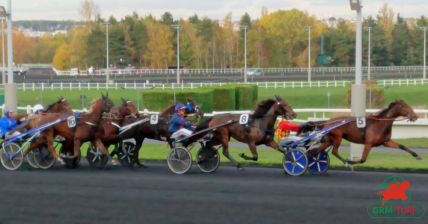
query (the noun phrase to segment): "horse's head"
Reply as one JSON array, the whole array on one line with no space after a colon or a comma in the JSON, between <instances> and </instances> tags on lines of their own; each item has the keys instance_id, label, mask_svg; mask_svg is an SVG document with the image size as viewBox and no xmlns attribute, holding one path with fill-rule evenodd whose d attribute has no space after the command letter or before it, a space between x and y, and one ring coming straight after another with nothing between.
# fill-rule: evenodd
<instances>
[{"instance_id":1,"label":"horse's head","mask_svg":"<svg viewBox=\"0 0 428 224\"><path fill-rule=\"evenodd\" d=\"M389 105L389 107L396 116L400 116L407 117L410 121L414 121L418 119L418 116L410 106L402 100L396 100Z\"/></svg>"},{"instance_id":2,"label":"horse's head","mask_svg":"<svg viewBox=\"0 0 428 224\"><path fill-rule=\"evenodd\" d=\"M198 118L203 116L203 112L200 107L196 102L189 98L186 98L186 114L194 114L196 118Z\"/></svg>"},{"instance_id":3,"label":"horse's head","mask_svg":"<svg viewBox=\"0 0 428 224\"><path fill-rule=\"evenodd\" d=\"M297 115L294 111L288 104L288 103L284 101L281 97L277 96L275 96L276 103L273 105L275 110L276 115L285 117L287 119L293 119L297 117Z\"/></svg>"},{"instance_id":4,"label":"horse's head","mask_svg":"<svg viewBox=\"0 0 428 224\"><path fill-rule=\"evenodd\" d=\"M61 96L62 97L58 97L58 100L52 104L50 105L46 108L46 112L58 113L61 112L72 112L72 109L69 103L65 98Z\"/></svg>"},{"instance_id":5,"label":"horse's head","mask_svg":"<svg viewBox=\"0 0 428 224\"><path fill-rule=\"evenodd\" d=\"M97 101L99 102L98 105L101 106L101 110L104 114L105 113L115 112L114 104L112 100L108 97L108 93L105 95L101 94L102 97L98 100Z\"/></svg>"},{"instance_id":6,"label":"horse's head","mask_svg":"<svg viewBox=\"0 0 428 224\"><path fill-rule=\"evenodd\" d=\"M121 117L132 116L132 117L137 118L139 117L139 113L137 108L132 101L128 100L126 100L123 98L121 98L122 102L122 105L119 107L118 112Z\"/></svg>"}]
</instances>

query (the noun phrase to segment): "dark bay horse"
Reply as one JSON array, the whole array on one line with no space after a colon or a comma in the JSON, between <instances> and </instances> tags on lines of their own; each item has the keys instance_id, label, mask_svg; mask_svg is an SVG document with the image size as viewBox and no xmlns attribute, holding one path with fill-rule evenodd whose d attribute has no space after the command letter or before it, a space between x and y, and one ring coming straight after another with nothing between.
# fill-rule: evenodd
<instances>
[{"instance_id":1,"label":"dark bay horse","mask_svg":"<svg viewBox=\"0 0 428 224\"><path fill-rule=\"evenodd\" d=\"M144 122L140 124L133 127L125 132L120 134L120 138L123 140L127 139L134 138L136 142L136 145L133 153L133 157L132 161L139 166L144 167L139 161L138 157L139 155L139 151L146 137L147 138L162 141L166 141L170 144L170 135L168 131L168 123L175 111L176 104L174 104L165 109L159 113L158 118L158 123L153 125L148 122ZM194 116L198 119L203 116L203 112L196 102L187 97L186 103L190 105L191 109L187 108L186 107L185 116ZM150 119L150 116L141 116L138 118L130 118L126 120L123 124L124 125L133 123L143 119Z\"/></svg>"},{"instance_id":2,"label":"dark bay horse","mask_svg":"<svg viewBox=\"0 0 428 224\"><path fill-rule=\"evenodd\" d=\"M208 144L210 147L220 145L222 146L224 155L239 168L242 166L229 154L228 144L231 137L243 143L247 143L252 153L252 158L242 153L240 156L244 159L256 161L258 160L257 145L264 144L274 149L278 149L278 145L274 140L274 126L278 116L283 116L289 118L295 118L296 114L290 106L283 100L279 97L277 95L275 100L270 99L259 102L254 111L251 115L247 125L243 125L236 123L218 129L214 132L213 139ZM214 116L208 120L208 127L214 127L225 123L230 120L238 121L240 118L240 114L223 114ZM203 125L197 128L200 129L204 129Z\"/></svg>"},{"instance_id":3,"label":"dark bay horse","mask_svg":"<svg viewBox=\"0 0 428 224\"><path fill-rule=\"evenodd\" d=\"M77 121L77 126L70 128L66 122L56 124L44 131L42 133L40 137L46 139L48 148L52 154L62 165L66 163L58 156L53 147L53 138L58 135L63 137L65 140L64 145L65 149L73 149L73 153L70 159L76 158L80 156L80 147L83 142L89 141L93 141L102 152L107 153L100 139L96 138L97 129L101 127L99 124L103 113L110 112L114 105L112 101L107 96L101 95L103 96L92 103L88 112L76 114L65 113L59 114L48 114L39 120L39 125L45 124L59 119L63 119L72 116L78 116ZM29 150L36 146L32 145Z\"/></svg>"},{"instance_id":4,"label":"dark bay horse","mask_svg":"<svg viewBox=\"0 0 428 224\"><path fill-rule=\"evenodd\" d=\"M411 121L415 121L418 117L410 106L408 106L403 100L397 100L397 101L390 103L387 108L373 115L366 116L366 127L361 129L357 127L355 117L343 117L335 118L322 122L317 122L320 127L326 127L349 118L351 122L337 128L333 129L330 133L323 137L321 146L316 150L315 154L319 153L331 146L333 146L332 154L346 164L352 164L363 163L365 162L372 147L383 146L394 148L398 148L407 152L420 161L420 156L405 146L395 142L391 138L392 125L395 119L399 117L406 117ZM343 138L351 142L364 145L364 149L361 160L357 161L352 161L342 158L338 153L339 147Z\"/></svg>"}]
</instances>

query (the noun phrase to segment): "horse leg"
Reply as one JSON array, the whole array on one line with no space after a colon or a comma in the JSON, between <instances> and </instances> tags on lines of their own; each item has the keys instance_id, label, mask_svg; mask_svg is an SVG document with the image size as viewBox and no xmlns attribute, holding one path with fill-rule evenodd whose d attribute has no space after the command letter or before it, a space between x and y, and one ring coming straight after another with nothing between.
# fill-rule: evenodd
<instances>
[{"instance_id":1,"label":"horse leg","mask_svg":"<svg viewBox=\"0 0 428 224\"><path fill-rule=\"evenodd\" d=\"M100 149L101 153L107 156L108 157L108 161L112 161L112 158L108 152L108 149L107 151L106 147L99 138L97 138L92 142L94 142L97 148Z\"/></svg>"},{"instance_id":2,"label":"horse leg","mask_svg":"<svg viewBox=\"0 0 428 224\"><path fill-rule=\"evenodd\" d=\"M225 157L235 165L238 169L242 169L242 165L239 163L230 155L228 147L228 137L223 137L221 141L221 143L223 150L222 152Z\"/></svg>"},{"instance_id":3,"label":"horse leg","mask_svg":"<svg viewBox=\"0 0 428 224\"><path fill-rule=\"evenodd\" d=\"M285 153L283 151L279 149L279 147L278 143L274 142L276 141L270 140L272 141L268 141L265 145L274 149L283 154Z\"/></svg>"},{"instance_id":4,"label":"horse leg","mask_svg":"<svg viewBox=\"0 0 428 224\"><path fill-rule=\"evenodd\" d=\"M148 167L144 165L144 164L140 162L139 157L139 153L145 138L140 139L136 140L136 145L135 145L133 161L138 167L142 168L146 168ZM133 164L132 165L133 167Z\"/></svg>"},{"instance_id":5,"label":"horse leg","mask_svg":"<svg viewBox=\"0 0 428 224\"><path fill-rule=\"evenodd\" d=\"M338 154L339 149L342 139L342 137L338 137L340 138L333 139L333 145L332 154L341 161L345 164L349 163L348 162L347 160L340 156L339 152ZM325 144L323 143L321 147L324 147L323 151L324 150L330 146L332 144L328 143L331 141L327 141ZM322 150L318 151L321 152L321 151Z\"/></svg>"},{"instance_id":6,"label":"horse leg","mask_svg":"<svg viewBox=\"0 0 428 224\"><path fill-rule=\"evenodd\" d=\"M251 152L253 156L251 157L248 156L243 153L240 154L240 157L246 160L250 160L257 161L258 159L257 148L255 147L257 147L255 143L256 142L249 142L248 145Z\"/></svg>"},{"instance_id":7,"label":"horse leg","mask_svg":"<svg viewBox=\"0 0 428 224\"><path fill-rule=\"evenodd\" d=\"M80 157L81 152L80 151L81 143L80 139L76 138L74 139L73 150L73 155L69 158L74 159Z\"/></svg>"},{"instance_id":8,"label":"horse leg","mask_svg":"<svg viewBox=\"0 0 428 224\"><path fill-rule=\"evenodd\" d=\"M46 138L46 140L48 148L49 151L56 160L62 165L66 165L66 164L62 158L58 156L58 154L56 152L54 147L53 146L53 135L47 135Z\"/></svg>"},{"instance_id":9,"label":"horse leg","mask_svg":"<svg viewBox=\"0 0 428 224\"><path fill-rule=\"evenodd\" d=\"M366 144L364 147L364 149L361 159L357 161L347 160L346 159L346 163L353 165L356 164L360 164L364 163L367 159L369 153L372 147L372 145L370 144Z\"/></svg>"},{"instance_id":10,"label":"horse leg","mask_svg":"<svg viewBox=\"0 0 428 224\"><path fill-rule=\"evenodd\" d=\"M384 146L393 148L397 148L405 151L409 153L418 160L422 160L422 158L416 153L410 149L405 146L398 143L397 143L391 139L390 140L384 143Z\"/></svg>"}]
</instances>

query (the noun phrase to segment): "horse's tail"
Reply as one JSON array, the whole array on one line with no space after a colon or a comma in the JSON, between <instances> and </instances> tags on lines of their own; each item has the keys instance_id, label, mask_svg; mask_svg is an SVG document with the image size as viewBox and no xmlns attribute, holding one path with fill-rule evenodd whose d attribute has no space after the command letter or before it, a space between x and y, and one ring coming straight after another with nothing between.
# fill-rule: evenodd
<instances>
[{"instance_id":1,"label":"horse's tail","mask_svg":"<svg viewBox=\"0 0 428 224\"><path fill-rule=\"evenodd\" d=\"M210 121L214 118L212 117L208 117L210 118L203 119L197 126L195 130L195 132L205 129L207 129L209 126Z\"/></svg>"}]
</instances>

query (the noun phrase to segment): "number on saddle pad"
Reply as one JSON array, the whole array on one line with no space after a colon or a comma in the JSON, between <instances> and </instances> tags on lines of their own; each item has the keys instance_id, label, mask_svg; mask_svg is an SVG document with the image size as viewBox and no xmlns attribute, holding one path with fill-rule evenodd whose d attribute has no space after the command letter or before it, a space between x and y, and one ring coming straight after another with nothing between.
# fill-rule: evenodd
<instances>
[{"instance_id":1,"label":"number on saddle pad","mask_svg":"<svg viewBox=\"0 0 428 224\"><path fill-rule=\"evenodd\" d=\"M248 123L249 119L249 114L242 114L241 116L240 114L239 123L239 124L243 125Z\"/></svg>"},{"instance_id":2,"label":"number on saddle pad","mask_svg":"<svg viewBox=\"0 0 428 224\"><path fill-rule=\"evenodd\" d=\"M73 116L71 116L67 118L67 123L69 128L74 128L76 125L76 118Z\"/></svg>"},{"instance_id":3,"label":"number on saddle pad","mask_svg":"<svg viewBox=\"0 0 428 224\"><path fill-rule=\"evenodd\" d=\"M151 125L155 125L158 124L158 115L156 114L154 114L150 116L150 123Z\"/></svg>"},{"instance_id":4,"label":"number on saddle pad","mask_svg":"<svg viewBox=\"0 0 428 224\"><path fill-rule=\"evenodd\" d=\"M357 117L356 124L357 122L357 127L360 128L365 128L366 126L366 118L364 117Z\"/></svg>"}]
</instances>

